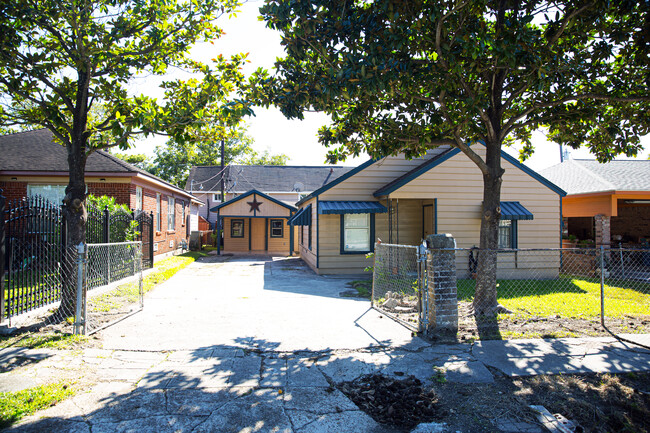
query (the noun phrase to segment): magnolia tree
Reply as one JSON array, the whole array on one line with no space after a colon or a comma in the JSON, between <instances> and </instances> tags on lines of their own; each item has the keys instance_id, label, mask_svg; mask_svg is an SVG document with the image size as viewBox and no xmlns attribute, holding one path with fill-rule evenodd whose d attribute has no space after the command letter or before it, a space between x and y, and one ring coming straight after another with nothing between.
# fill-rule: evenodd
<instances>
[{"instance_id":1,"label":"magnolia tree","mask_svg":"<svg viewBox=\"0 0 650 433\"><path fill-rule=\"evenodd\" d=\"M631 156L640 151L639 137L649 132L650 108L648 56L650 32L649 2L629 1L490 1L486 0L416 1L268 0L260 10L269 27L280 31L287 56L276 63L277 73L272 78L260 70L256 98L268 104L276 104L288 118L301 118L306 110L328 112L333 122L319 131L320 142L331 148L328 159L335 161L365 152L374 157L403 153L408 157L419 156L434 146L449 145L459 149L478 166L483 178L483 203L479 246L487 251L479 256L474 309L477 314L492 314L500 310L496 295L496 255L502 179L501 148L516 141L523 143L522 159L534 152L530 133L545 126L550 139L572 147L587 146L602 163L621 153ZM481 141L485 146L484 154L469 144Z\"/></svg>"},{"instance_id":2,"label":"magnolia tree","mask_svg":"<svg viewBox=\"0 0 650 433\"><path fill-rule=\"evenodd\" d=\"M114 147L126 150L133 135L163 132L180 141L187 139L186 126L198 123L234 124L250 110L238 97L238 88L243 79L240 69L246 57L238 54L229 59L217 56L209 65L191 60L188 56L189 49L198 41L212 41L222 33L214 21L224 13L231 13L237 5L236 0L203 0L199 2L178 0L96 0L65 1L51 0L25 0L1 3L0 10L0 125L4 127L15 125L40 126L50 130L58 143L66 147L69 167L69 180L64 201L64 212L68 226L68 244L75 245L85 240L86 200L85 165L88 155L96 150ZM160 101L149 95L132 95L127 85L136 76L164 75L173 66L189 71L188 79L162 82L164 98ZM64 305L72 299L64 293Z\"/></svg>"}]
</instances>

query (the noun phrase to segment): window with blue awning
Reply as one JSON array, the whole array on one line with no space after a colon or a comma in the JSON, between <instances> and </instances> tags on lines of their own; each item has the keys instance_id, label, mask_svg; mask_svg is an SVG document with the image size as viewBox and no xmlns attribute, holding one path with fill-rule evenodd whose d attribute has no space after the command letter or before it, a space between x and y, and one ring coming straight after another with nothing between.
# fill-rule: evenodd
<instances>
[{"instance_id":1,"label":"window with blue awning","mask_svg":"<svg viewBox=\"0 0 650 433\"><path fill-rule=\"evenodd\" d=\"M318 214L360 214L383 213L387 213L387 208L378 202L372 201L320 201L318 204Z\"/></svg>"},{"instance_id":2,"label":"window with blue awning","mask_svg":"<svg viewBox=\"0 0 650 433\"><path fill-rule=\"evenodd\" d=\"M517 201L512 202L500 202L501 212L501 220L533 220L534 218L533 214Z\"/></svg>"},{"instance_id":3,"label":"window with blue awning","mask_svg":"<svg viewBox=\"0 0 650 433\"><path fill-rule=\"evenodd\" d=\"M306 207L301 209L288 219L287 223L291 226L302 226L311 225L312 217L311 212L312 206L311 204Z\"/></svg>"}]
</instances>

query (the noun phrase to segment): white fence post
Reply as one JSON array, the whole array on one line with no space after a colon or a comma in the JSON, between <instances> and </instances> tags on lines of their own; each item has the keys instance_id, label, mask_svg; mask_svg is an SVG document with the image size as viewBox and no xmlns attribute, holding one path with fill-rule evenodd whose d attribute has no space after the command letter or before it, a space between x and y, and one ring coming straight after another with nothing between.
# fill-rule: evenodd
<instances>
[{"instance_id":1,"label":"white fence post","mask_svg":"<svg viewBox=\"0 0 650 433\"><path fill-rule=\"evenodd\" d=\"M83 331L82 306L83 298L82 294L83 290L84 260L85 246L82 242L76 247L77 251L77 281L76 294L77 300L76 304L75 325L74 334L81 334Z\"/></svg>"}]
</instances>

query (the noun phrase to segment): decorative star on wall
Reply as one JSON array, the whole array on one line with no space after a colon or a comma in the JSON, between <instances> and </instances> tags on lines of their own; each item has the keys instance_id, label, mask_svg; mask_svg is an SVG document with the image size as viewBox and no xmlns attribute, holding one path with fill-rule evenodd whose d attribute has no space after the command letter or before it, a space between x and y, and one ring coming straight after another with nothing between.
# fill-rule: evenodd
<instances>
[{"instance_id":1,"label":"decorative star on wall","mask_svg":"<svg viewBox=\"0 0 650 433\"><path fill-rule=\"evenodd\" d=\"M254 212L260 211L260 208L259 208L262 203L257 201L256 196L254 196L254 198L252 202L247 202L247 203L250 207L250 212Z\"/></svg>"}]
</instances>

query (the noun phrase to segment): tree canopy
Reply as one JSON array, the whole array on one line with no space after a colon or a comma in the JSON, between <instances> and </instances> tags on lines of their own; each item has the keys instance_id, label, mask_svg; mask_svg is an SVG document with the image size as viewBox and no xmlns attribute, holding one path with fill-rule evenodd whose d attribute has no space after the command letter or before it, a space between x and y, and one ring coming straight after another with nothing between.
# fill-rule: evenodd
<instances>
[{"instance_id":1,"label":"tree canopy","mask_svg":"<svg viewBox=\"0 0 650 433\"><path fill-rule=\"evenodd\" d=\"M190 48L198 41L212 41L222 35L214 20L224 14L233 13L237 0L178 1L174 0L86 0L67 2L55 0L26 0L18 2L3 2L0 6L0 100L0 125L39 125L52 131L57 141L67 148L70 173L64 207L70 226L70 241L76 244L84 239L85 211L83 205L85 197L84 169L87 156L95 150L116 147L126 150L133 135L162 132L182 141L188 137L184 128L198 122L217 122L228 125L237 123L250 109L238 92L244 78L241 69L246 55L234 55L229 60L218 54L209 64L195 61L188 56ZM162 76L171 68L180 68L188 72L188 78L165 81L161 84L165 98L159 100L149 95L133 95L128 85L135 76Z\"/></svg>"},{"instance_id":2,"label":"tree canopy","mask_svg":"<svg viewBox=\"0 0 650 433\"><path fill-rule=\"evenodd\" d=\"M272 77L261 71L258 75L258 99L277 105L288 118L301 118L306 109L329 113L333 122L319 131L320 142L330 148L329 159L334 161L365 152L376 158L402 152L408 157L420 156L429 148L445 144L458 148L474 162L484 177L484 194L480 241L481 249L497 249L502 171L500 154L503 146L518 141L523 144L522 159L532 153L531 131L547 127L550 139L570 147L587 146L600 161L608 161L618 154L635 155L640 149L639 137L650 132L649 98L650 3L627 0L612 2L601 0L524 1L494 0L417 0L413 1L269 0L260 10L269 27L280 31L287 56L276 63L277 73ZM479 262L479 278L474 304L477 313L496 311L496 254L481 254ZM469 144L481 141L485 146L484 156Z\"/></svg>"}]
</instances>

